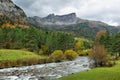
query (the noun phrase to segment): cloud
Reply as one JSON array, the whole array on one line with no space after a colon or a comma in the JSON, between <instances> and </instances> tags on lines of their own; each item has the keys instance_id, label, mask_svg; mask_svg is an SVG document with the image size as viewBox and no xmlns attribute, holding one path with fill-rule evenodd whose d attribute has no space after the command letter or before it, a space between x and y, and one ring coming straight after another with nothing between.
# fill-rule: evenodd
<instances>
[{"instance_id":1,"label":"cloud","mask_svg":"<svg viewBox=\"0 0 120 80\"><path fill-rule=\"evenodd\" d=\"M73 12L75 12L76 13L78 17L85 19L95 20L99 20L105 22L109 23L107 24L116 25L120 25L120 9L119 11L120 4L119 6L120 0L13 0L14 2L15 3L20 6L20 7L24 9L24 10L28 16L38 16L42 17L46 16L51 13L60 14L58 15L67 14Z\"/></svg>"}]
</instances>

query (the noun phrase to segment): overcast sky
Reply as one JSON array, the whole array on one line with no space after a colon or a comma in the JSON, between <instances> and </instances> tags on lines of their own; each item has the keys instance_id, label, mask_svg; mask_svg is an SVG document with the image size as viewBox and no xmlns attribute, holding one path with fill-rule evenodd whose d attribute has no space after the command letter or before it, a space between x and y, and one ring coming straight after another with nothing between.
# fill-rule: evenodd
<instances>
[{"instance_id":1,"label":"overcast sky","mask_svg":"<svg viewBox=\"0 0 120 80\"><path fill-rule=\"evenodd\" d=\"M27 16L38 16L43 17L49 15L47 14L56 13L54 14L58 15L66 14L74 12L76 13L78 17L85 19L96 20L105 22L112 25L120 25L120 0L13 0L15 4L16 3L18 5L26 12Z\"/></svg>"}]
</instances>

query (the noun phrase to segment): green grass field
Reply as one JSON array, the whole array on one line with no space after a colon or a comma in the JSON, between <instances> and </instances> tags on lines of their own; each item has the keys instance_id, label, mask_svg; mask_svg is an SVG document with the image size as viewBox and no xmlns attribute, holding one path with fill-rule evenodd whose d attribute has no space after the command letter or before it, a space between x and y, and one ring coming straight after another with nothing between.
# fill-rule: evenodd
<instances>
[{"instance_id":1,"label":"green grass field","mask_svg":"<svg viewBox=\"0 0 120 80\"><path fill-rule=\"evenodd\" d=\"M89 71L85 71L70 75L59 79L57 80L120 80L120 60L116 63L118 64L112 67L109 67L95 68Z\"/></svg>"},{"instance_id":2,"label":"green grass field","mask_svg":"<svg viewBox=\"0 0 120 80\"><path fill-rule=\"evenodd\" d=\"M23 59L28 59L33 58L37 59L35 58L40 59L48 57L43 55L40 56L32 52L20 50L12 50L4 49L0 49L0 61L8 60L9 61Z\"/></svg>"}]
</instances>

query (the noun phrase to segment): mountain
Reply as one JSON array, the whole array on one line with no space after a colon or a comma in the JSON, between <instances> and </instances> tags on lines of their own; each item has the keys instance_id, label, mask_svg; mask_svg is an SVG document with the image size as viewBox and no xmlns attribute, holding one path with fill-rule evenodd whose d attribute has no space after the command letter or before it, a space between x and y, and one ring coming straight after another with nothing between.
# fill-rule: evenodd
<instances>
[{"instance_id":1,"label":"mountain","mask_svg":"<svg viewBox=\"0 0 120 80\"><path fill-rule=\"evenodd\" d=\"M27 23L27 18L23 10L12 2L11 0L0 0L0 19L3 20L3 19L10 20L12 22L23 24Z\"/></svg>"},{"instance_id":2,"label":"mountain","mask_svg":"<svg viewBox=\"0 0 120 80\"><path fill-rule=\"evenodd\" d=\"M97 32L101 30L106 30L111 33L117 33L120 29L117 28L117 27L109 25L100 21L85 20L83 19L78 18L75 13L69 13L71 14L63 15L59 15L51 14L47 16L42 18L37 16L31 17L28 18L29 23L30 23L38 27L45 29L56 31L62 31L71 33L78 37L93 38L94 38Z\"/></svg>"},{"instance_id":3,"label":"mountain","mask_svg":"<svg viewBox=\"0 0 120 80\"><path fill-rule=\"evenodd\" d=\"M36 16L32 17L28 17L29 22L39 27L45 27L45 25L54 25L63 26L76 24L80 23L89 22L89 26L92 27L97 27L99 25L108 25L104 23L99 21L91 21L78 18L75 13L69 13L71 14L61 15L50 14L46 17L43 17L43 18Z\"/></svg>"},{"instance_id":4,"label":"mountain","mask_svg":"<svg viewBox=\"0 0 120 80\"><path fill-rule=\"evenodd\" d=\"M50 14L46 17L42 18L36 16L34 17L30 17L27 19L31 22L29 23L36 24L38 25L36 26L45 25L68 25L75 24L77 22L78 18L77 18L75 13L71 13L71 14L64 15L60 15Z\"/></svg>"}]
</instances>

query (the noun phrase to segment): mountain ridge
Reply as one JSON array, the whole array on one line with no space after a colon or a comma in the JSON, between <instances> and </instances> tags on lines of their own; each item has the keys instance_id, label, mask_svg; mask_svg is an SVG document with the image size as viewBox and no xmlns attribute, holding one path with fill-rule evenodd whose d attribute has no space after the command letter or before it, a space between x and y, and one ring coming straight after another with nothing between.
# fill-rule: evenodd
<instances>
[{"instance_id":1,"label":"mountain ridge","mask_svg":"<svg viewBox=\"0 0 120 80\"><path fill-rule=\"evenodd\" d=\"M69 13L71 14L61 15L50 14L47 16L42 18L37 16L32 17L28 17L29 22L35 24L34 21L34 19L37 23L38 21L38 24L43 25L66 25L75 24L76 23L78 18L77 18L75 13Z\"/></svg>"},{"instance_id":2,"label":"mountain ridge","mask_svg":"<svg viewBox=\"0 0 120 80\"><path fill-rule=\"evenodd\" d=\"M48 16L44 17L40 17L36 16L32 17L28 17L28 21L31 23L35 24L34 22L36 21L37 22L39 23L37 24L44 25L69 25L83 22L89 22L96 23L96 21L98 25L99 24L109 25L105 23L104 22L91 20L82 19L76 16L76 13L71 13L69 14L61 15L49 14ZM32 21L33 21L34 21L33 23Z\"/></svg>"},{"instance_id":3,"label":"mountain ridge","mask_svg":"<svg viewBox=\"0 0 120 80\"><path fill-rule=\"evenodd\" d=\"M71 14L61 15L57 15L51 14L47 16L42 18L40 17L34 16L36 17L29 17L28 19L29 23L30 23L40 28L46 29L54 31L62 31L71 33L78 37L84 36L87 37L95 37L96 33L101 30L105 30L109 32L114 34L115 33L119 32L120 30L120 29L114 26L112 26L100 21L87 20L83 19L77 17L75 13L69 13Z\"/></svg>"}]
</instances>

